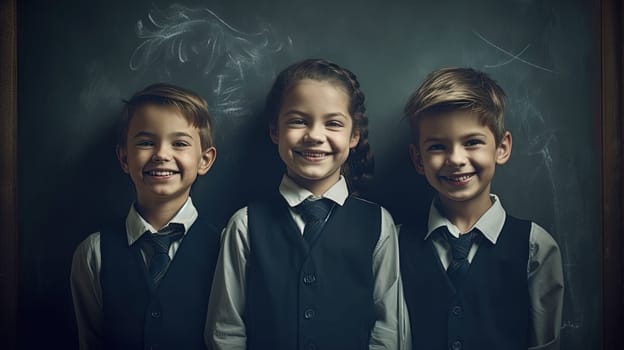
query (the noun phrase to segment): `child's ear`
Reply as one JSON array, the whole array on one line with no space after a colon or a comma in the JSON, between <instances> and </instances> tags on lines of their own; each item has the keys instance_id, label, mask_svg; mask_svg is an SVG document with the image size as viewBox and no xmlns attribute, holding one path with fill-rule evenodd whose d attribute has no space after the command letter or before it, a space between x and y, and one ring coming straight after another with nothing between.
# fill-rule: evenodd
<instances>
[{"instance_id":1,"label":"child's ear","mask_svg":"<svg viewBox=\"0 0 624 350\"><path fill-rule=\"evenodd\" d=\"M421 153L420 153L418 145L414 145L413 143L409 145L409 149L410 157L414 166L416 170L419 174L424 175L424 168Z\"/></svg>"},{"instance_id":2,"label":"child's ear","mask_svg":"<svg viewBox=\"0 0 624 350\"><path fill-rule=\"evenodd\" d=\"M118 145L116 148L116 155L121 167L125 173L129 173L129 169L127 159L127 149L124 147Z\"/></svg>"},{"instance_id":3,"label":"child's ear","mask_svg":"<svg viewBox=\"0 0 624 350\"><path fill-rule=\"evenodd\" d=\"M198 170L198 175L205 175L210 169L214 163L215 160L217 155L215 147L211 147L201 152L203 153L200 162L200 164Z\"/></svg>"},{"instance_id":4,"label":"child's ear","mask_svg":"<svg viewBox=\"0 0 624 350\"><path fill-rule=\"evenodd\" d=\"M496 154L496 163L500 165L505 164L509 159L511 155L512 147L512 137L511 133L507 131L503 136L502 140L497 147Z\"/></svg>"},{"instance_id":5,"label":"child's ear","mask_svg":"<svg viewBox=\"0 0 624 350\"><path fill-rule=\"evenodd\" d=\"M269 128L270 137L272 141L274 144L278 144L279 139L279 135L277 126L275 125L270 125Z\"/></svg>"},{"instance_id":6,"label":"child's ear","mask_svg":"<svg viewBox=\"0 0 624 350\"><path fill-rule=\"evenodd\" d=\"M351 149L355 148L358 144L360 139L360 131L358 130L354 130L352 133L349 148Z\"/></svg>"}]
</instances>

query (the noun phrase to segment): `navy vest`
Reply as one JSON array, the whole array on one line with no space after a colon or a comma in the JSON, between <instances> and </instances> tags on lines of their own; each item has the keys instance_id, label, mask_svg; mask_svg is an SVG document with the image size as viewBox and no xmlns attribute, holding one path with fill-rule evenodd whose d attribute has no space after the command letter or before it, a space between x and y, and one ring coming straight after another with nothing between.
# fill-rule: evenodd
<instances>
[{"instance_id":1,"label":"navy vest","mask_svg":"<svg viewBox=\"0 0 624 350\"><path fill-rule=\"evenodd\" d=\"M165 275L156 289L145 265L138 243L128 246L125 228L125 221L101 231L101 249L102 265L100 274L103 304L105 349L205 349L203 337L207 306L219 247L220 233L199 217L184 237Z\"/></svg>"},{"instance_id":2,"label":"navy vest","mask_svg":"<svg viewBox=\"0 0 624 350\"><path fill-rule=\"evenodd\" d=\"M444 270L431 239L423 240L427 231L426 224L409 225L402 228L399 238L401 271L405 295L410 317L413 349L440 350L444 349L459 350L481 350L485 349L526 350L528 346L529 304L527 268L531 222L517 219L507 215L503 229L495 245L480 235L479 247L472 261L464 283L460 290L455 290Z\"/></svg>"},{"instance_id":3,"label":"navy vest","mask_svg":"<svg viewBox=\"0 0 624 350\"><path fill-rule=\"evenodd\" d=\"M381 226L381 211L379 206L350 196L343 206L335 205L330 217L317 240L310 247L303 238L288 210L288 205L280 195L274 195L270 200L250 204L248 208L250 251L247 272L246 307L244 317L247 334L247 349L254 350L334 349L338 350L367 349L371 331L375 321L373 294L372 255L379 238Z\"/></svg>"}]
</instances>

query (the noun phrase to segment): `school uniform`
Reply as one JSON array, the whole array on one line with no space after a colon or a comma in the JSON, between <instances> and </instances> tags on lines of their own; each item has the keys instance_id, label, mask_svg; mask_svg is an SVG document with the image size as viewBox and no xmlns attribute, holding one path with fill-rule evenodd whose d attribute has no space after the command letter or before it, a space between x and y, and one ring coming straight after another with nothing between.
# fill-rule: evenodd
<instances>
[{"instance_id":1,"label":"school uniform","mask_svg":"<svg viewBox=\"0 0 624 350\"><path fill-rule=\"evenodd\" d=\"M159 232L143 219L132 205L126 219L106 226L99 232L92 234L79 245L74 255L71 274L71 286L78 326L80 349L148 349L152 348L169 349L204 349L203 332L210 289L219 246L219 232L207 221L199 217L190 197L182 208L164 228L178 227L183 231L181 239L172 243L167 252L171 260L164 274L156 284L146 267L151 253L144 243L147 235L155 235Z\"/></svg>"},{"instance_id":2,"label":"school uniform","mask_svg":"<svg viewBox=\"0 0 624 350\"><path fill-rule=\"evenodd\" d=\"M405 349L469 349L558 349L563 301L563 276L561 258L558 246L551 236L537 224L507 215L497 196L491 195L492 205L474 225L475 239L468 253L467 259L470 265L461 284L454 285L446 274L453 259L448 235L457 238L460 234L459 229L438 212L436 200L432 203L427 221L409 223L401 227L399 239L403 301L400 312L403 344Z\"/></svg>"},{"instance_id":3,"label":"school uniform","mask_svg":"<svg viewBox=\"0 0 624 350\"><path fill-rule=\"evenodd\" d=\"M365 349L372 348L395 349L398 345L397 317L398 284L399 272L396 233L392 219L388 212L376 204L350 196L343 177L321 197L332 201L333 207L320 234L312 243L308 243L302 235L306 226L296 207L313 194L294 183L288 176L283 176L278 195L253 203L234 214L223 234L222 247L217 265L206 326L206 341L216 349Z\"/></svg>"}]
</instances>

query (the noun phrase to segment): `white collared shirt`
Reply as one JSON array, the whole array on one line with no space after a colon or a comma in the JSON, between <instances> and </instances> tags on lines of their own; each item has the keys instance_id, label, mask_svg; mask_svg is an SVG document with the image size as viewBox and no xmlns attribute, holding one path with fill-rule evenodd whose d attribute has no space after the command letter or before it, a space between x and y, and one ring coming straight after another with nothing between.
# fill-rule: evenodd
<instances>
[{"instance_id":1,"label":"white collared shirt","mask_svg":"<svg viewBox=\"0 0 624 350\"><path fill-rule=\"evenodd\" d=\"M103 326L102 293L100 281L101 260L100 239L100 231L88 236L75 250L72 262L70 281L72 295L77 323L80 349L103 349ZM133 203L130 208L125 223L128 247L139 240L142 235L147 233L156 234L158 230L151 225L138 213ZM172 223L182 224L185 228L184 236L198 217L198 213L190 197L176 214L163 228ZM169 250L169 257L173 259L184 237L178 241L172 243ZM144 260L146 255L142 252Z\"/></svg>"},{"instance_id":2,"label":"white collared shirt","mask_svg":"<svg viewBox=\"0 0 624 350\"><path fill-rule=\"evenodd\" d=\"M246 349L246 331L244 321L247 261L249 257L249 241L247 207L237 211L231 218L222 235L222 245L217 264L208 309L205 336L207 347L217 350ZM376 321L371 334L370 349L397 349L399 340L397 314L399 279L398 244L395 225L391 216L385 209L381 207L381 232L372 257L373 264L372 269L374 278L373 295ZM314 197L311 192L299 186L285 174L279 187L279 192L289 205L291 214L301 233L303 232L305 224L302 218L293 208L309 197ZM329 199L342 207L349 195L345 179L341 176L338 182L320 197Z\"/></svg>"},{"instance_id":3,"label":"white collared shirt","mask_svg":"<svg viewBox=\"0 0 624 350\"><path fill-rule=\"evenodd\" d=\"M295 208L305 200L310 198L310 199L315 200L323 198L327 199L341 206L343 205L349 195L346 182L342 176L337 184L332 187L320 197L317 197L309 191L300 187L291 179L287 176L284 176L279 187L279 192L289 205L289 210L292 217L300 231L302 235L306 224L305 223L302 217Z\"/></svg>"},{"instance_id":4,"label":"white collared shirt","mask_svg":"<svg viewBox=\"0 0 624 350\"><path fill-rule=\"evenodd\" d=\"M528 290L530 310L528 339L531 350L544 349L558 349L562 317L564 284L561 255L557 244L550 234L540 226L532 222L529 237L527 269ZM430 206L428 221L428 229L424 240L431 239L441 263L446 270L452 260L452 256L450 244L444 235L434 234L435 229L445 226L453 236L459 237L460 230L438 211L435 199ZM493 244L497 243L506 219L506 213L499 199L496 195L491 194L492 205L467 232L476 229ZM411 349L411 333L406 303L401 295L399 310L401 342L404 349ZM475 240L469 252L468 260L470 263L479 249L479 240Z\"/></svg>"}]
</instances>

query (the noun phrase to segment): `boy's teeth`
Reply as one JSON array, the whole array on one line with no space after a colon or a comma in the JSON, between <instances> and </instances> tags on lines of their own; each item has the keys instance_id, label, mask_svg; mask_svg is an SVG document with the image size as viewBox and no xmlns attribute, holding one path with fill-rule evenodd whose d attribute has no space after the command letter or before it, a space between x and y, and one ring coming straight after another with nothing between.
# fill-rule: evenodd
<instances>
[{"instance_id":1,"label":"boy's teeth","mask_svg":"<svg viewBox=\"0 0 624 350\"><path fill-rule=\"evenodd\" d=\"M449 180L457 182L461 182L466 181L472 177L472 175L464 175L462 176L457 176L453 177L451 176L447 177Z\"/></svg>"},{"instance_id":2,"label":"boy's teeth","mask_svg":"<svg viewBox=\"0 0 624 350\"><path fill-rule=\"evenodd\" d=\"M148 172L148 174L152 176L170 176L174 174L174 172L170 171L160 171L153 170Z\"/></svg>"}]
</instances>

